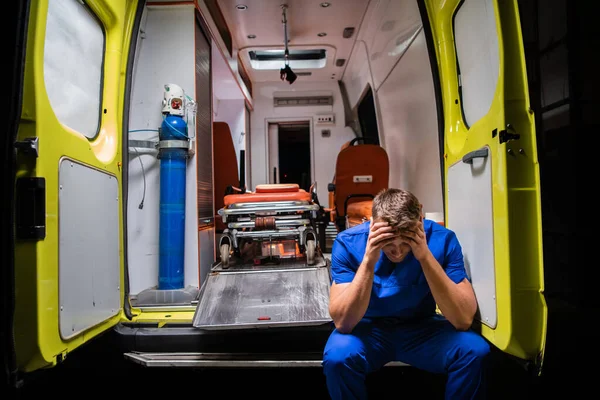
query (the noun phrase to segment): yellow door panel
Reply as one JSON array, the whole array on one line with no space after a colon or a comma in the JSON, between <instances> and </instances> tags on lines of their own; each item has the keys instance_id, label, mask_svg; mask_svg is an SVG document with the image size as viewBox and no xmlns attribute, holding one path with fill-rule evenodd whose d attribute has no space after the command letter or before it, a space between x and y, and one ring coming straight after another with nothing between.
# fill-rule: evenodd
<instances>
[{"instance_id":1,"label":"yellow door panel","mask_svg":"<svg viewBox=\"0 0 600 400\"><path fill-rule=\"evenodd\" d=\"M463 245L466 266L472 280L479 304L478 317L482 334L500 350L535 364L539 370L542 363L546 336L547 308L544 297L540 189L534 120L529 104L528 87L517 2L509 0L426 0L425 4L430 22L440 78L444 115L445 201L447 226L456 231Z\"/></svg>"},{"instance_id":2,"label":"yellow door panel","mask_svg":"<svg viewBox=\"0 0 600 400\"><path fill-rule=\"evenodd\" d=\"M22 111L17 141L24 143L36 137L37 153L19 151L17 181L17 232L15 254L16 276L15 343L18 367L25 372L54 365L73 350L116 324L122 317L124 293L122 159L123 96L125 84L123 72L125 66L131 33L124 30L130 28L135 15L137 1L109 0L64 1L32 0L28 26ZM42 216L34 227L23 222L28 212L36 212Z\"/></svg>"}]
</instances>

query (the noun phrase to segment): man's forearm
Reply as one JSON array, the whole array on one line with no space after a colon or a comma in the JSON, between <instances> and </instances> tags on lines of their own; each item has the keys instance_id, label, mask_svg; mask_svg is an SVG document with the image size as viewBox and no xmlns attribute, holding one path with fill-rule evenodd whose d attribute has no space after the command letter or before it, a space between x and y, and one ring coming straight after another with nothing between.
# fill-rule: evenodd
<instances>
[{"instance_id":1,"label":"man's forearm","mask_svg":"<svg viewBox=\"0 0 600 400\"><path fill-rule=\"evenodd\" d=\"M434 298L443 315L459 330L465 330L470 327L476 310L476 303L471 293L466 293L465 288L458 285L451 280L437 261L434 256L430 254L425 260L421 262L422 268Z\"/></svg>"},{"instance_id":2,"label":"man's forearm","mask_svg":"<svg viewBox=\"0 0 600 400\"><path fill-rule=\"evenodd\" d=\"M363 317L369 304L372 288L374 272L374 263L368 261L367 259L363 259L363 261L359 267L352 282L342 289L340 293L331 300L330 305L330 312L337 330L343 333L349 333Z\"/></svg>"}]
</instances>

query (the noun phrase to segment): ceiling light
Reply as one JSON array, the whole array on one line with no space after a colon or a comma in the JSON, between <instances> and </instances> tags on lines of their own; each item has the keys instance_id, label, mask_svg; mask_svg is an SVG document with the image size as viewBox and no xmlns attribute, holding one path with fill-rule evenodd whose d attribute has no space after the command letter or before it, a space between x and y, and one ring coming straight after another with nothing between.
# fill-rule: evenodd
<instances>
[{"instance_id":1,"label":"ceiling light","mask_svg":"<svg viewBox=\"0 0 600 400\"><path fill-rule=\"evenodd\" d=\"M256 35L252 34L247 35L247 38L250 39L255 39L256 37Z\"/></svg>"},{"instance_id":2,"label":"ceiling light","mask_svg":"<svg viewBox=\"0 0 600 400\"><path fill-rule=\"evenodd\" d=\"M239 10L246 10L248 8L247 5L239 4L235 6L237 7L236 8Z\"/></svg>"},{"instance_id":3,"label":"ceiling light","mask_svg":"<svg viewBox=\"0 0 600 400\"><path fill-rule=\"evenodd\" d=\"M324 2L320 4L321 7L326 8L330 6L332 4L328 2Z\"/></svg>"},{"instance_id":4,"label":"ceiling light","mask_svg":"<svg viewBox=\"0 0 600 400\"><path fill-rule=\"evenodd\" d=\"M318 33L318 35L319 37L323 37L327 35L327 33L323 32L322 32Z\"/></svg>"}]
</instances>

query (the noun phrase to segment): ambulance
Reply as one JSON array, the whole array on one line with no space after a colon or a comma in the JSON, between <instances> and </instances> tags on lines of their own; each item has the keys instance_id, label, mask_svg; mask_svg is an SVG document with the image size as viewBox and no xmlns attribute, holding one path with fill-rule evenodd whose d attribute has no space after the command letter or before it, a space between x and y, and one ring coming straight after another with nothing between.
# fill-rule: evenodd
<instances>
[{"instance_id":1,"label":"ambulance","mask_svg":"<svg viewBox=\"0 0 600 400\"><path fill-rule=\"evenodd\" d=\"M147 367L321 367L323 345L333 327L328 311L332 243L340 232L369 219L372 196L385 187L409 189L420 199L426 216L456 232L479 305L474 326L496 349L523 363L535 375L541 374L544 358L548 311L545 298L540 179L534 111L531 105L518 2L484 0L25 0L17 2L16 39L11 60L9 119L1 154L8 155L1 191L10 204L1 213L11 226L3 258L9 353L6 363L15 381L31 373L69 362L69 355L111 330L122 340L123 358Z\"/></svg>"}]
</instances>

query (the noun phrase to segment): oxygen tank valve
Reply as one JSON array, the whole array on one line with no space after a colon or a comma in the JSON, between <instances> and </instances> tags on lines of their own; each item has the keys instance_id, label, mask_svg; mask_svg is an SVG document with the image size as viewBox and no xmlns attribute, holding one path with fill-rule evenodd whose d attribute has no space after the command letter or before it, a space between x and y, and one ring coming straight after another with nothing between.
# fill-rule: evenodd
<instances>
[{"instance_id":1,"label":"oxygen tank valve","mask_svg":"<svg viewBox=\"0 0 600 400\"><path fill-rule=\"evenodd\" d=\"M163 104L162 113L171 115L184 116L185 112L185 98L183 89L179 86L175 84L164 84L164 97L162 103Z\"/></svg>"}]
</instances>

